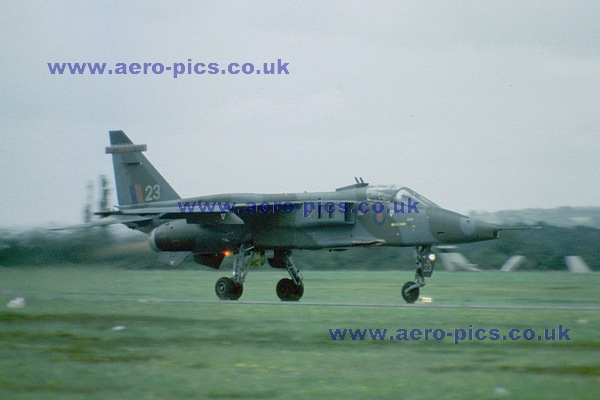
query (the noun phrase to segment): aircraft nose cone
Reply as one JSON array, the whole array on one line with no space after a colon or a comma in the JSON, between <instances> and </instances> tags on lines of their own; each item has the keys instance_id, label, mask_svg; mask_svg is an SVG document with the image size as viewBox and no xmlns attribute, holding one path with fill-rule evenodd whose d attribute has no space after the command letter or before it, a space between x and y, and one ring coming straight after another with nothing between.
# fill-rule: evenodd
<instances>
[{"instance_id":1,"label":"aircraft nose cone","mask_svg":"<svg viewBox=\"0 0 600 400\"><path fill-rule=\"evenodd\" d=\"M431 233L442 243L466 243L494 239L498 237L498 228L490 224L484 223L452 211L439 208L433 208L428 210L428 215Z\"/></svg>"}]
</instances>

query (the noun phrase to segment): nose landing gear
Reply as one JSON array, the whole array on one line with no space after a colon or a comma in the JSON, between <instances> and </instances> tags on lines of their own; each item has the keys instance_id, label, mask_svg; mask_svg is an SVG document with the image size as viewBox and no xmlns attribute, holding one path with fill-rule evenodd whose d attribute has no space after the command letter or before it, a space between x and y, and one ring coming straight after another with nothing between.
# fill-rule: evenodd
<instances>
[{"instance_id":1,"label":"nose landing gear","mask_svg":"<svg viewBox=\"0 0 600 400\"><path fill-rule=\"evenodd\" d=\"M434 269L434 264L436 260L436 254L431 251L431 246L428 245L415 246L415 257L416 261L415 278L415 282L411 281L407 282L403 285L401 293L404 300L408 303L414 303L419 298L420 292L420 288L426 285L425 277L431 277Z\"/></svg>"}]
</instances>

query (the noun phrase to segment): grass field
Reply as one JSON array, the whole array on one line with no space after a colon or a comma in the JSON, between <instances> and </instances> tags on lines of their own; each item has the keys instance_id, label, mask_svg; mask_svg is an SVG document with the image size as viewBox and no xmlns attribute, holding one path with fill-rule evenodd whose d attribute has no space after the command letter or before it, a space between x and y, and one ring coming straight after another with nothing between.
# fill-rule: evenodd
<instances>
[{"instance_id":1,"label":"grass field","mask_svg":"<svg viewBox=\"0 0 600 400\"><path fill-rule=\"evenodd\" d=\"M405 272L310 271L305 273L305 296L299 304L276 302L275 283L286 274L278 270L250 272L240 302L215 302L214 282L229 271L130 271L91 266L83 268L70 267L0 268L0 399L213 399L279 398L526 399L597 399L600 388L600 274L573 274L564 272L466 273L436 272L421 294L432 298L432 303L403 304L398 288L413 274ZM331 340L328 329L388 329L388 336L395 336L397 329L440 329L497 328L505 335L511 328L534 329L537 333L561 325L569 329L569 341L492 341L414 340ZM5 305L17 296L26 298L26 308L10 309Z\"/></svg>"}]
</instances>

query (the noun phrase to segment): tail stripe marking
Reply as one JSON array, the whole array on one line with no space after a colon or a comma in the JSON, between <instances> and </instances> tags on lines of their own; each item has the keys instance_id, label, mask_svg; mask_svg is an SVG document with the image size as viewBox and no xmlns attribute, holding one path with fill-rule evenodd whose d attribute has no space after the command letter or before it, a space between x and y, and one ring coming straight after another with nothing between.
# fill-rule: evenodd
<instances>
[{"instance_id":1,"label":"tail stripe marking","mask_svg":"<svg viewBox=\"0 0 600 400\"><path fill-rule=\"evenodd\" d=\"M136 184L131 186L130 187L130 191L132 199L132 203L137 204L143 203L143 193L140 184Z\"/></svg>"}]
</instances>

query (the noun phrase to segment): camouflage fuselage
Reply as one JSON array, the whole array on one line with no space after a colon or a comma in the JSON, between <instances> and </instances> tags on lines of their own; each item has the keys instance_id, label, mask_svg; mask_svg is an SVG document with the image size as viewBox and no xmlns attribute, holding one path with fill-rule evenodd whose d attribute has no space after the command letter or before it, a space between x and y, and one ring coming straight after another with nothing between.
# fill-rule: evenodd
<instances>
[{"instance_id":1,"label":"camouflage fuselage","mask_svg":"<svg viewBox=\"0 0 600 400\"><path fill-rule=\"evenodd\" d=\"M358 184L332 192L276 194L232 194L205 196L132 207L129 211L143 212L144 207L171 209L181 209L181 204L236 204L230 212L216 213L211 221L206 220L206 213L188 213L187 218L167 219L157 219L145 229L141 226L136 227L148 232L154 228L150 241L157 251L192 251L202 253L218 253L226 250L235 251L241 243L250 243L260 249L330 249L363 246L408 246L465 243L497 238L499 228L473 220L466 216L441 208L408 188L374 187ZM389 193L382 196L383 189ZM393 196L400 191L402 196ZM408 208L409 200L413 206Z\"/></svg>"}]
</instances>

